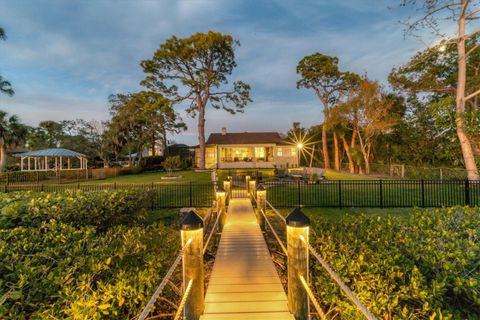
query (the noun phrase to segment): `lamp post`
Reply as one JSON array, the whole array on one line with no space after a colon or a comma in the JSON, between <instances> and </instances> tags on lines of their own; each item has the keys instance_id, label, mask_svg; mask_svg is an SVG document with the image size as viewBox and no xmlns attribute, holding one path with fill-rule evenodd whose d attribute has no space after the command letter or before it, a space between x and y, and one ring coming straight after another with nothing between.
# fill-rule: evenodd
<instances>
[{"instance_id":1,"label":"lamp post","mask_svg":"<svg viewBox=\"0 0 480 320\"><path fill-rule=\"evenodd\" d=\"M300 157L301 151L303 147L303 143L298 143L297 146L298 163L298 167L300 167Z\"/></svg>"}]
</instances>

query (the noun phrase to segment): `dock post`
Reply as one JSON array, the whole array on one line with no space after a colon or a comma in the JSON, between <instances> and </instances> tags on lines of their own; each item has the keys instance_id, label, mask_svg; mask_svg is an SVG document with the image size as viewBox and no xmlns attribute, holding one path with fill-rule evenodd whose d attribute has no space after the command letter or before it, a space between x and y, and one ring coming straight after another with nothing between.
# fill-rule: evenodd
<instances>
[{"instance_id":1,"label":"dock post","mask_svg":"<svg viewBox=\"0 0 480 320\"><path fill-rule=\"evenodd\" d=\"M186 300L184 308L184 319L189 320L198 320L203 313L204 309L204 283L203 250L203 219L193 210L184 216L181 226L181 236L182 248L186 245L183 255L183 287L184 293L189 282L192 281L190 292Z\"/></svg>"},{"instance_id":2,"label":"dock post","mask_svg":"<svg viewBox=\"0 0 480 320\"><path fill-rule=\"evenodd\" d=\"M225 191L226 195L226 205L228 205L229 201L230 198L232 197L231 192L231 186L232 184L230 180L225 180L223 183L223 187Z\"/></svg>"},{"instance_id":3,"label":"dock post","mask_svg":"<svg viewBox=\"0 0 480 320\"><path fill-rule=\"evenodd\" d=\"M217 211L217 215L220 215L219 221L218 228L219 231L223 230L223 227L226 221L226 197L225 190L222 189L224 188L218 187L216 193Z\"/></svg>"},{"instance_id":4,"label":"dock post","mask_svg":"<svg viewBox=\"0 0 480 320\"><path fill-rule=\"evenodd\" d=\"M256 209L256 214L258 223L260 226L262 231L265 231L265 219L263 214L262 213L262 209L265 214L266 214L266 190L264 186L260 184L257 188L256 193L257 204Z\"/></svg>"},{"instance_id":5,"label":"dock post","mask_svg":"<svg viewBox=\"0 0 480 320\"><path fill-rule=\"evenodd\" d=\"M310 219L302 212L300 208L296 208L286 217L287 229L287 242L288 264L288 304L290 312L293 314L296 320L305 320L309 319L309 298L307 293L303 286L300 277L303 277L308 284L309 280L309 256L308 251L309 231Z\"/></svg>"},{"instance_id":6,"label":"dock post","mask_svg":"<svg viewBox=\"0 0 480 320\"><path fill-rule=\"evenodd\" d=\"M253 203L253 196L255 195L256 189L256 181L254 180L250 180L249 183L249 197Z\"/></svg>"}]
</instances>

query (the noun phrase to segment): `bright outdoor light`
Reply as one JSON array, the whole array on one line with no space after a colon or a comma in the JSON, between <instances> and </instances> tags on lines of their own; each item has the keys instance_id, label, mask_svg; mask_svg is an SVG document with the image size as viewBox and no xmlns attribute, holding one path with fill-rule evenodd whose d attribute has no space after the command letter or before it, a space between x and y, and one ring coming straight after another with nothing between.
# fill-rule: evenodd
<instances>
[{"instance_id":1,"label":"bright outdoor light","mask_svg":"<svg viewBox=\"0 0 480 320\"><path fill-rule=\"evenodd\" d=\"M298 149L302 149L303 147L303 143L298 143L297 146Z\"/></svg>"}]
</instances>

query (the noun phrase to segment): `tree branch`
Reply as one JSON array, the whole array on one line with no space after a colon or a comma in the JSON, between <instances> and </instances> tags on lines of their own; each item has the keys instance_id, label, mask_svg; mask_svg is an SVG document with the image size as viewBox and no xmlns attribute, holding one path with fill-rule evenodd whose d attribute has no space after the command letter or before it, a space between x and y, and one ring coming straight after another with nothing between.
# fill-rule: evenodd
<instances>
[{"instance_id":1,"label":"tree branch","mask_svg":"<svg viewBox=\"0 0 480 320\"><path fill-rule=\"evenodd\" d=\"M465 97L465 101L469 101L467 100L471 99L476 96L480 94L480 89L476 91L475 92Z\"/></svg>"},{"instance_id":2,"label":"tree branch","mask_svg":"<svg viewBox=\"0 0 480 320\"><path fill-rule=\"evenodd\" d=\"M480 47L480 43L477 44L466 53L466 57L467 57L477 49Z\"/></svg>"}]
</instances>

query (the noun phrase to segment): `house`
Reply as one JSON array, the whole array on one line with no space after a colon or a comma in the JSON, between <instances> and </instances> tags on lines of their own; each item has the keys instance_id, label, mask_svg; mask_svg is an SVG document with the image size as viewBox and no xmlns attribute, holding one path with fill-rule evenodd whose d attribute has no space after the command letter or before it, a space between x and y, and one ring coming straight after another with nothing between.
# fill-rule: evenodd
<instances>
[{"instance_id":1,"label":"house","mask_svg":"<svg viewBox=\"0 0 480 320\"><path fill-rule=\"evenodd\" d=\"M260 168L286 168L298 166L298 149L293 143L281 137L279 133L275 132L257 132L227 133L226 128L222 128L222 133L211 133L206 142L206 168L227 169ZM196 150L195 159L196 166L199 167L200 155L200 151L198 147Z\"/></svg>"}]
</instances>

